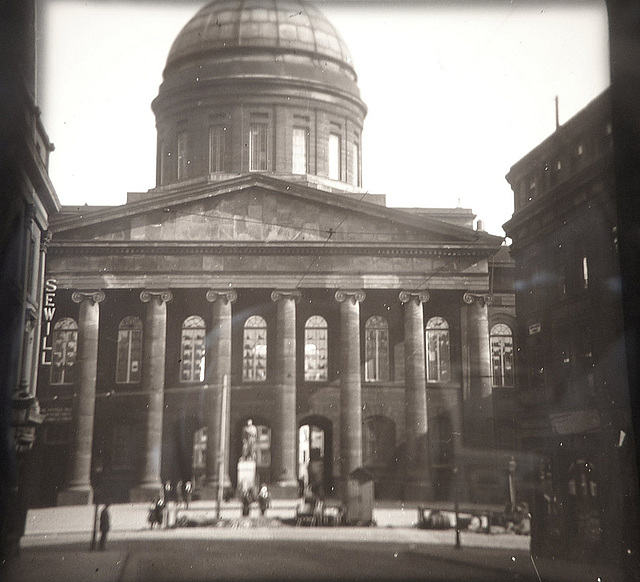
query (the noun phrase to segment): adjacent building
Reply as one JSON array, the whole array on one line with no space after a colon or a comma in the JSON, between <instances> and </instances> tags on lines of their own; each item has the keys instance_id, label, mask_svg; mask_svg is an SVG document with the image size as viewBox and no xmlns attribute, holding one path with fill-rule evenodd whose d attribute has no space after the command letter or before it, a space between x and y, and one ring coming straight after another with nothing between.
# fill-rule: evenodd
<instances>
[{"instance_id":1,"label":"adjacent building","mask_svg":"<svg viewBox=\"0 0 640 582\"><path fill-rule=\"evenodd\" d=\"M0 368L0 428L2 435L0 450L1 475L0 480L0 556L16 555L25 526L31 449L35 440L36 428L42 421L36 391L39 351L45 257L49 236L49 220L61 207L48 175L48 158L53 148L43 127L35 100L35 4L31 1L17 3L4 3L0 17L1 26L0 35L5 43L0 70L1 100L3 120L0 136L0 165L3 171L0 186Z\"/></svg>"},{"instance_id":2,"label":"adjacent building","mask_svg":"<svg viewBox=\"0 0 640 582\"><path fill-rule=\"evenodd\" d=\"M617 237L610 94L606 90L512 167L506 178L514 191L515 213L504 229L513 242L511 249L516 271L517 340L520 350L518 364L519 431L524 450L538 454L531 476L536 482L533 551L578 559L618 558L630 545L630 521L636 518L637 489L626 368Z\"/></svg>"},{"instance_id":3,"label":"adjacent building","mask_svg":"<svg viewBox=\"0 0 640 582\"><path fill-rule=\"evenodd\" d=\"M300 479L327 496L342 493L348 476L362 467L373 477L377 496L413 499L451 498L453 468L468 447L476 452L465 468L467 498L503 503L508 499L508 457L484 453L514 442L514 331L513 266L499 238L474 227L474 214L468 209L388 208L383 197L362 190L362 131L366 114L349 51L334 27L314 6L295 0L256 1L218 0L200 10L177 37L169 53L160 90L152 105L158 129L156 187L145 193L130 193L126 205L111 207L64 207L54 222L47 270L39 387L45 417L37 447L40 473L33 478L32 504L89 503L96 494L112 501L145 500L157 495L163 481L194 481L200 497L214 497L219 486L218 455L224 437L225 485L235 485L243 425L250 419L257 428L257 471L275 496L295 496ZM222 386L230 385L230 405L223 407ZM220 434L223 417L229 430Z\"/></svg>"}]
</instances>

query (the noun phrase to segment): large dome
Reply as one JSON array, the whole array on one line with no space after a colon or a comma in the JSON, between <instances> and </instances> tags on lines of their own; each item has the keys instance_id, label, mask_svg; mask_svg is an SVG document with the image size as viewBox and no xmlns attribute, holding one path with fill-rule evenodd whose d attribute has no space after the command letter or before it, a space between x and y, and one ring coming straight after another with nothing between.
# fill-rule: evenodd
<instances>
[{"instance_id":1,"label":"large dome","mask_svg":"<svg viewBox=\"0 0 640 582\"><path fill-rule=\"evenodd\" d=\"M306 53L339 62L352 70L351 59L347 46L333 26L315 6L296 0L216 0L203 8L186 24L172 45L167 61L167 69L183 60L218 52L233 51L237 49L262 47L277 52L287 52Z\"/></svg>"},{"instance_id":2,"label":"large dome","mask_svg":"<svg viewBox=\"0 0 640 582\"><path fill-rule=\"evenodd\" d=\"M211 180L249 172L266 172L296 180L307 180L311 175L345 190L361 188L361 135L367 110L360 96L356 74L346 45L333 26L317 8L300 0L216 0L203 8L186 24L175 40L169 53L158 95L152 104L158 132L157 185L168 186L206 177Z\"/></svg>"}]
</instances>

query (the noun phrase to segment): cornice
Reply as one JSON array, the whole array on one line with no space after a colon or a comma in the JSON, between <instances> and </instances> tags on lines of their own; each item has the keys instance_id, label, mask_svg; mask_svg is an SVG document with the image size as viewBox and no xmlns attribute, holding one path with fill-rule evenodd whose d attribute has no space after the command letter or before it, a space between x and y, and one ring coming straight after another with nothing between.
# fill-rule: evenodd
<instances>
[{"instance_id":1,"label":"cornice","mask_svg":"<svg viewBox=\"0 0 640 582\"><path fill-rule=\"evenodd\" d=\"M256 256L289 255L361 255L427 257L453 257L486 258L495 253L496 249L492 246L474 246L433 244L425 245L383 243L325 242L308 241L304 243L287 241L261 242L234 241L224 242L181 241L175 242L124 241L52 241L49 247L49 255L93 255L97 256L114 255L231 255L235 256L248 255Z\"/></svg>"}]
</instances>

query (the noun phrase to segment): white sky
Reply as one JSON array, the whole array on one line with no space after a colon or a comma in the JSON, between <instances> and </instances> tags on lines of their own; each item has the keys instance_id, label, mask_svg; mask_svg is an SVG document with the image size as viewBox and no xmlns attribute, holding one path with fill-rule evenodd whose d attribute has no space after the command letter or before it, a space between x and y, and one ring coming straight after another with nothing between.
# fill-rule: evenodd
<instances>
[{"instance_id":1,"label":"white sky","mask_svg":"<svg viewBox=\"0 0 640 582\"><path fill-rule=\"evenodd\" d=\"M560 123L564 123L609 85L607 16L604 2L538 4L516 0L477 5L430 3L426 1L371 3L342 1L322 3L321 8L348 44L358 76L362 96L369 109L363 136L363 183L371 193L386 193L388 206L452 207L458 205L474 209L490 233L503 235L502 225L513 213L512 191L504 178L508 168L555 130L554 96L560 99ZM62 204L123 204L128 191L145 191L155 186L156 132L150 105L158 90L169 47L183 26L206 1L135 3L62 0L41 0L39 39L39 100L45 127L56 148L50 158L50 174Z\"/></svg>"}]
</instances>

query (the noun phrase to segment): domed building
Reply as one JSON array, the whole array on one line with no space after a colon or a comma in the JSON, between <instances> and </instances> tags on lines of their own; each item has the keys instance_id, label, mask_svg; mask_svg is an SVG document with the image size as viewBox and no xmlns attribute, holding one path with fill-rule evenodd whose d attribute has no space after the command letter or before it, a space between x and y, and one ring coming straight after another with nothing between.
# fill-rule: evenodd
<instances>
[{"instance_id":1,"label":"domed building","mask_svg":"<svg viewBox=\"0 0 640 582\"><path fill-rule=\"evenodd\" d=\"M384 196L362 190L362 133L366 112L348 49L332 24L312 5L298 0L216 0L199 11L185 26L171 46L159 92L152 105L158 133L156 186L147 192L129 194L125 205L109 207L66 207L54 221L47 265L44 322L38 391L45 418L36 450L41 474L34 476L33 504L88 503L95 496L114 501L151 499L166 482L192 481L200 498L215 498L220 485L240 486L239 461L248 456L242 434L250 419L256 430L250 458L274 497L294 497L301 482L322 496L345 496L354 471L373 480L377 497L412 499L450 499L455 455L468 448L512 442L509 400L513 391L513 299L510 260L502 258L501 239L474 228L474 216L469 209L388 208ZM488 466L484 459L467 466L465 496L503 503L507 465Z\"/></svg>"}]
</instances>

